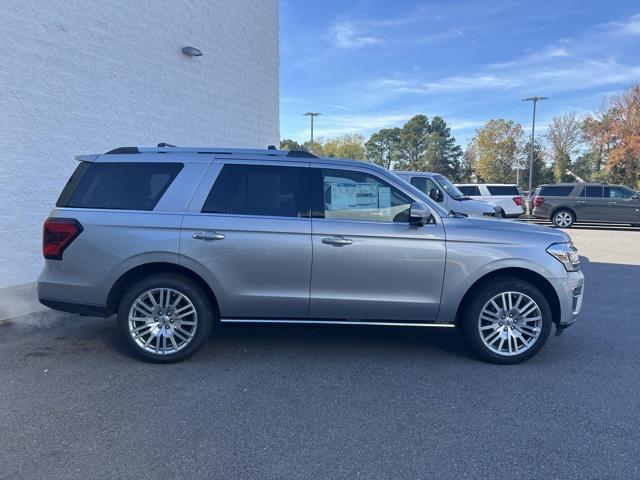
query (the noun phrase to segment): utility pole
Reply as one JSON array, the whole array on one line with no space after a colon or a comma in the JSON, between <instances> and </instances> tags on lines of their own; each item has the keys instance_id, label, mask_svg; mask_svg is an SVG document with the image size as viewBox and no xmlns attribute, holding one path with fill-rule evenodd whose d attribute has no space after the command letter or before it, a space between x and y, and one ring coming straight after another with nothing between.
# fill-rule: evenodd
<instances>
[{"instance_id":1,"label":"utility pole","mask_svg":"<svg viewBox=\"0 0 640 480\"><path fill-rule=\"evenodd\" d=\"M314 112L308 112L303 115L304 116L308 116L310 117L311 129L311 134L310 139L311 137L311 143L315 142L314 141L314 117L322 115L320 114L322 113Z\"/></svg>"},{"instance_id":2,"label":"utility pole","mask_svg":"<svg viewBox=\"0 0 640 480\"><path fill-rule=\"evenodd\" d=\"M529 171L529 179L528 184L529 194L528 194L531 199L532 189L532 185L533 167L535 147L535 129L536 109L536 105L538 101L548 100L548 97L542 97L534 96L523 99L522 101L533 101L533 118L531 140L531 149Z\"/></svg>"}]
</instances>

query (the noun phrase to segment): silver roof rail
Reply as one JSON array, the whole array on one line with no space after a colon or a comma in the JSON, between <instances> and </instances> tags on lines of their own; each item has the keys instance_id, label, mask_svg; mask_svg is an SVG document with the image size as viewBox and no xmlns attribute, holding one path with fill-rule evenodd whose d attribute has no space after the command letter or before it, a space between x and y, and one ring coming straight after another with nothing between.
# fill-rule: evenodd
<instances>
[{"instance_id":1,"label":"silver roof rail","mask_svg":"<svg viewBox=\"0 0 640 480\"><path fill-rule=\"evenodd\" d=\"M298 157L317 158L317 156L309 152L301 150L278 150L274 148L262 149L232 148L208 147L179 147L164 143L159 143L157 147L119 147L109 151L105 154L134 154L147 153L198 154L231 155L244 155L274 157Z\"/></svg>"}]
</instances>

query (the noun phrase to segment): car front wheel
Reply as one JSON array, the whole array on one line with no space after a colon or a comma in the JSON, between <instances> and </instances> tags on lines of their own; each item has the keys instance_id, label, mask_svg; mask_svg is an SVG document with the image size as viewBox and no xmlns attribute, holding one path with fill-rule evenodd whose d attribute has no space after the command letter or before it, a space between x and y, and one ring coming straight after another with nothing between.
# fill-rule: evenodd
<instances>
[{"instance_id":1,"label":"car front wheel","mask_svg":"<svg viewBox=\"0 0 640 480\"><path fill-rule=\"evenodd\" d=\"M197 283L186 277L173 274L161 274L141 280L130 288L121 300L118 312L118 328L121 339L131 352L138 357L148 361L159 363L170 363L180 361L195 353L209 337L212 326L212 311L210 303L206 295Z\"/></svg>"},{"instance_id":2,"label":"car front wheel","mask_svg":"<svg viewBox=\"0 0 640 480\"><path fill-rule=\"evenodd\" d=\"M478 355L489 362L501 364L519 363L532 357L542 348L550 333L552 322L551 310L548 302L542 293L532 283L513 277L505 277L492 282L488 285L480 288L473 293L463 312L460 326L462 335Z\"/></svg>"}]
</instances>

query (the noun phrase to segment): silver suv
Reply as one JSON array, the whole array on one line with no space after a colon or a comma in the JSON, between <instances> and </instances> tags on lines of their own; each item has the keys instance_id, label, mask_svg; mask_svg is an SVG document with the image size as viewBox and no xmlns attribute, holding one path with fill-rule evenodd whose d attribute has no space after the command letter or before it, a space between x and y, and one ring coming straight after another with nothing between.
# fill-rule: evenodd
<instances>
[{"instance_id":1,"label":"silver suv","mask_svg":"<svg viewBox=\"0 0 640 480\"><path fill-rule=\"evenodd\" d=\"M121 148L99 155L84 155L44 225L43 252L46 262L38 283L39 301L57 310L107 317L116 314L119 334L135 355L154 362L176 362L194 353L208 338L214 323L295 323L457 328L481 358L498 363L514 363L530 358L543 347L555 323L558 332L575 321L581 309L584 282L576 250L565 233L546 227L450 214L426 195L387 170L368 163L317 157L301 151L163 147L155 148Z\"/></svg>"}]
</instances>

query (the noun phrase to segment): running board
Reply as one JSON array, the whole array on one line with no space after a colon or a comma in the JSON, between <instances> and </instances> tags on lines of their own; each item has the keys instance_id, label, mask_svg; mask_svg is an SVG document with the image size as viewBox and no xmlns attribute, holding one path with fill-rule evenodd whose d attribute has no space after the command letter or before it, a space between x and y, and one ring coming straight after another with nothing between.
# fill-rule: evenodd
<instances>
[{"instance_id":1,"label":"running board","mask_svg":"<svg viewBox=\"0 0 640 480\"><path fill-rule=\"evenodd\" d=\"M253 323L276 324L321 324L344 325L360 325L391 326L414 327L429 327L450 328L454 328L455 324L445 323L418 323L396 322L355 321L325 320L308 320L276 319L247 319L225 318L221 318L220 323Z\"/></svg>"}]
</instances>

